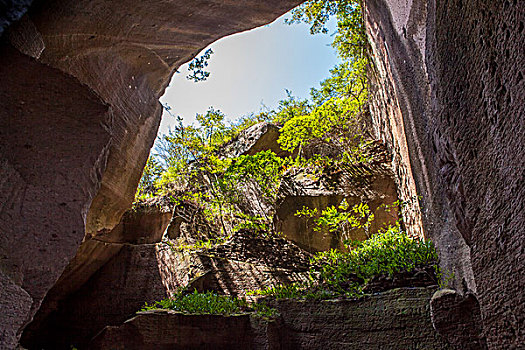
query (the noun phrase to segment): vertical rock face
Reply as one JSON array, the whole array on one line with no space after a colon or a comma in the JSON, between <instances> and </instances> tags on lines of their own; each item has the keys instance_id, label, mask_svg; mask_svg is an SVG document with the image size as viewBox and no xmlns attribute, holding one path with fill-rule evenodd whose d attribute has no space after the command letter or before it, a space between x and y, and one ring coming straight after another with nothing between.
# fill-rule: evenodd
<instances>
[{"instance_id":1,"label":"vertical rock face","mask_svg":"<svg viewBox=\"0 0 525 350\"><path fill-rule=\"evenodd\" d=\"M433 329L429 317L429 300L434 288L395 289L383 294L377 294L361 300L340 300L318 301L278 300L271 303L280 313L276 320L265 321L252 316L184 315L171 311L161 310L142 312L119 326L106 328L89 344L92 349L267 349L334 349L409 349L446 350L450 348L443 339Z\"/></svg>"},{"instance_id":2,"label":"vertical rock face","mask_svg":"<svg viewBox=\"0 0 525 350\"><path fill-rule=\"evenodd\" d=\"M39 307L47 291L51 287L74 254L83 237L86 213L98 186L108 153L112 115L107 105L90 89L73 78L56 69L46 66L8 46L0 48L0 74L2 83L0 87L1 114L0 123L0 273L2 280L0 287L0 297L2 301L0 346L14 347L19 329Z\"/></svg>"},{"instance_id":3,"label":"vertical rock face","mask_svg":"<svg viewBox=\"0 0 525 350\"><path fill-rule=\"evenodd\" d=\"M198 53L204 47L220 37L265 24L297 5L299 1L265 1L221 2L200 0L189 3L182 1L130 1L53 0L37 3L23 25L14 27L1 43L1 112L0 169L1 173L0 244L2 284L0 295L2 302L0 346L13 347L24 324L31 319L43 298L72 258L85 236L92 237L112 230L129 207L160 121L161 108L158 100L175 69ZM19 14L7 20L16 20L25 10L29 1L14 1L7 10ZM19 300L17 306L4 306L4 301Z\"/></svg>"},{"instance_id":4,"label":"vertical rock face","mask_svg":"<svg viewBox=\"0 0 525 350\"><path fill-rule=\"evenodd\" d=\"M525 342L523 327L525 322L524 233L525 218L522 211L525 205L524 169L525 165L525 84L523 80L525 61L524 31L525 3L518 1L489 2L472 0L430 1L366 0L367 30L372 41L375 88L372 93L374 123L378 135L393 149L402 199L418 194L423 199L412 207L414 213L421 205L422 215L419 221L425 229L425 235L436 242L444 269L455 274L453 286L460 291L466 288L476 293L480 304L484 334L489 348L516 348Z\"/></svg>"}]
</instances>

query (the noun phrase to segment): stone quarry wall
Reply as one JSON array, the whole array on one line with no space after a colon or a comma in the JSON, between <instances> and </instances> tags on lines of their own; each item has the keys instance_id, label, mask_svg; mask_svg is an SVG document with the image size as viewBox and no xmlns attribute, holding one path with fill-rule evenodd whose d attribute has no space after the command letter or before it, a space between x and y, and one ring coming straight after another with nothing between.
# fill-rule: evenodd
<instances>
[{"instance_id":1,"label":"stone quarry wall","mask_svg":"<svg viewBox=\"0 0 525 350\"><path fill-rule=\"evenodd\" d=\"M372 162L351 164L331 169L324 169L321 175L316 174L312 168L292 169L285 174L278 191L273 221L277 232L281 232L290 241L311 252L325 251L331 249L347 250L344 244L344 240L357 240L362 241L389 225L393 225L399 220L397 199L397 188L392 170L390 155L380 141L375 141L368 146L367 155L373 158ZM343 232L331 232L325 228L318 230L312 218L299 217L295 214L305 208L317 210L316 218L320 216L322 211L331 206L338 207L344 199L350 208L362 203L367 204L374 218L368 228L356 228Z\"/></svg>"},{"instance_id":2,"label":"stone quarry wall","mask_svg":"<svg viewBox=\"0 0 525 350\"><path fill-rule=\"evenodd\" d=\"M164 219L164 225L152 230L162 210L153 208L143 208L139 211L131 211L126 213L117 227L123 226L122 237L128 237L129 242L105 243L106 250L102 252L104 258L112 252L113 257L93 274L86 277L87 269L71 271L62 276L59 282L48 293L34 319L25 329L19 342L28 349L69 349L71 345L80 348L88 348L89 340L107 326L117 326L132 316L147 303L151 304L168 297L185 288L202 292L213 291L222 294L246 297L249 290L258 290L278 284L287 284L307 280L310 254L281 238L263 239L242 230L226 243L209 249L184 249L177 247L178 241L159 241L171 218ZM102 250L93 250L94 256L78 255L75 259L85 258L83 265L96 265L101 259L97 254ZM140 223L151 223L144 226Z\"/></svg>"},{"instance_id":3,"label":"stone quarry wall","mask_svg":"<svg viewBox=\"0 0 525 350\"><path fill-rule=\"evenodd\" d=\"M38 2L23 19L10 27L2 36L0 46L2 63L0 67L1 85L0 194L0 278L1 322L0 346L13 348L25 324L30 321L47 292L57 280L84 238L106 233L114 228L130 205L160 121L161 107L158 101L176 68L196 55L199 51L218 38L268 23L300 2L295 0L285 1L170 1L49 0ZM7 12L0 19L12 22L22 15L30 1L8 1Z\"/></svg>"},{"instance_id":4,"label":"stone quarry wall","mask_svg":"<svg viewBox=\"0 0 525 350\"><path fill-rule=\"evenodd\" d=\"M0 44L1 107L0 142L0 347L13 348L22 330L40 306L41 301L74 256L83 238L105 234L114 228L129 205L159 123L161 109L157 101L175 69L217 38L267 23L300 1L191 1L157 1L51 0L39 2L24 18L3 34ZM424 234L438 244L443 268L455 273L452 285L459 291L471 290L479 301L483 326L489 348L518 348L525 342L523 238L525 195L524 179L525 157L525 84L523 80L525 3L518 0L485 1L479 0L366 0L365 13L373 60L372 113L377 134L393 151L400 198L407 203L414 234ZM0 24L2 29L22 16L31 1L11 0Z\"/></svg>"},{"instance_id":5,"label":"stone quarry wall","mask_svg":"<svg viewBox=\"0 0 525 350\"><path fill-rule=\"evenodd\" d=\"M524 186L525 146L525 85L523 78L525 64L524 39L525 3L521 1L487 1L465 0L442 1L402 0L366 0L366 27L371 41L374 69L372 73L372 113L377 134L393 151L401 200L421 195L421 200L413 202L409 212L416 214L421 208L421 216L414 215L413 219L424 229L424 235L435 241L440 253L442 267L455 274L451 285L461 293L470 290L479 300L483 326L489 349L518 348L525 342L524 258L525 190Z\"/></svg>"},{"instance_id":6,"label":"stone quarry wall","mask_svg":"<svg viewBox=\"0 0 525 350\"><path fill-rule=\"evenodd\" d=\"M271 349L324 349L328 350L351 349L375 350L384 349L411 349L442 350L451 349L434 330L430 321L429 300L436 288L396 289L360 300L302 301L293 300L275 301L271 304L281 314L276 320L269 322L249 316L183 315L170 311L150 311L139 314L119 326L108 327L96 337L90 345L91 349Z\"/></svg>"}]
</instances>

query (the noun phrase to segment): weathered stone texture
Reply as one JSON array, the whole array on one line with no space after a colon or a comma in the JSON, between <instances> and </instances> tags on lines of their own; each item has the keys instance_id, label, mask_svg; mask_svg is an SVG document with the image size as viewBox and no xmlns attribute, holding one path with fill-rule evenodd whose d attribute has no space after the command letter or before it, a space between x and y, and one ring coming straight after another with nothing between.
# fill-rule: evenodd
<instances>
[{"instance_id":1,"label":"weathered stone texture","mask_svg":"<svg viewBox=\"0 0 525 350\"><path fill-rule=\"evenodd\" d=\"M90 349L139 350L162 350L209 349L225 350L234 349L254 349L254 333L251 328L250 315L223 316L217 315L185 315L171 311L146 311L125 322L122 326L105 328L90 344Z\"/></svg>"},{"instance_id":2,"label":"weathered stone texture","mask_svg":"<svg viewBox=\"0 0 525 350\"><path fill-rule=\"evenodd\" d=\"M450 348L445 341L435 332L430 321L429 300L435 288L411 288L394 290L381 294L377 294L360 300L310 301L280 301L275 304L282 317L282 324L278 327L281 337L281 346L285 349L416 349L434 350Z\"/></svg>"},{"instance_id":3,"label":"weathered stone texture","mask_svg":"<svg viewBox=\"0 0 525 350\"><path fill-rule=\"evenodd\" d=\"M525 84L523 80L525 61L524 31L525 3L518 1L480 1L474 0L430 1L366 0L367 29L372 42L374 66L372 97L372 112L377 133L393 149L402 200L415 194L423 196L419 204L414 203L413 212L420 204L425 235L434 241L438 247L443 268L456 276L451 285L460 292L467 290L474 292L480 304L484 331L489 349L518 348L525 343L524 254L525 194L523 170L525 166Z\"/></svg>"},{"instance_id":4,"label":"weathered stone texture","mask_svg":"<svg viewBox=\"0 0 525 350\"><path fill-rule=\"evenodd\" d=\"M107 325L117 325L123 322L141 308L145 302L151 303L157 300L161 300L169 295L163 284L158 265L155 244L137 246L125 244L118 254L114 257L85 284L77 291L73 293L63 300L59 301L55 309L48 313L46 318L35 327L28 327L29 332L25 332L21 342L25 347L34 348L67 349L72 344L78 347L82 347L99 331Z\"/></svg>"},{"instance_id":5,"label":"weathered stone texture","mask_svg":"<svg viewBox=\"0 0 525 350\"><path fill-rule=\"evenodd\" d=\"M272 305L278 309L280 316L274 322L265 322L253 317L243 316L230 317L203 315L182 315L178 313L166 311L153 311L141 313L117 327L108 327L96 337L91 345L93 349L261 349L361 349L365 350L384 349L422 349L427 350L450 349L444 341L434 330L430 321L429 300L434 290L433 288L414 288L412 289L399 289L360 300L304 301L275 301Z\"/></svg>"},{"instance_id":6,"label":"weathered stone texture","mask_svg":"<svg viewBox=\"0 0 525 350\"><path fill-rule=\"evenodd\" d=\"M314 174L311 169L292 169L284 178L279 189L274 218L275 231L283 233L285 237L301 247L311 252L324 251L331 249L346 250L343 240L365 240L371 234L375 233L386 225L393 224L399 219L397 205L393 205L397 200L396 186L388 154L380 142L375 142L368 151L370 156L374 156L374 160L366 164L356 164L343 166L339 169L324 169L322 175ZM317 217L328 207L333 206L338 207L344 198L351 209L355 204L367 203L375 218L366 232L365 228L357 228L347 232L329 232L326 228L316 231L313 219L294 215L305 207L317 210Z\"/></svg>"},{"instance_id":7,"label":"weathered stone texture","mask_svg":"<svg viewBox=\"0 0 525 350\"><path fill-rule=\"evenodd\" d=\"M0 310L0 329L9 330L12 336L20 332L19 327L29 321L33 312L37 310L43 298L75 253L83 237L86 214L97 189L107 156L112 114L106 104L90 89L73 78L56 69L44 65L4 44L0 49L0 100L1 106L0 129L0 272L9 282L0 286L0 300L14 300L12 292L20 296L19 303L32 302L28 307Z\"/></svg>"},{"instance_id":8,"label":"weathered stone texture","mask_svg":"<svg viewBox=\"0 0 525 350\"><path fill-rule=\"evenodd\" d=\"M433 295L430 303L432 323L439 334L457 349L472 350L482 350L487 349L487 344L482 332L482 325L481 314L479 304L476 298L473 294L469 293L463 296L455 291L447 289L441 289Z\"/></svg>"},{"instance_id":9,"label":"weathered stone texture","mask_svg":"<svg viewBox=\"0 0 525 350\"><path fill-rule=\"evenodd\" d=\"M201 291L215 291L219 293L243 297L250 290L260 289L279 284L305 281L310 255L282 239L271 240L258 238L247 235L235 238L230 242L208 250L194 251L175 249L173 243L145 244L119 244L119 252L83 284L65 295L64 284L58 284L49 293L33 322L26 328L21 341L22 345L31 348L40 348L67 349L71 343L80 347L85 347L89 340L106 326L118 326L142 307L145 302L152 303L172 295L184 287ZM76 286L79 276L69 275L72 283ZM116 244L108 244L107 252Z\"/></svg>"},{"instance_id":10,"label":"weathered stone texture","mask_svg":"<svg viewBox=\"0 0 525 350\"><path fill-rule=\"evenodd\" d=\"M26 328L21 342L31 345L48 344L48 335L60 330L59 334L70 331L77 336L71 338L56 336L58 342L51 346L57 346L64 339L75 341L86 334L91 337L90 331L97 327L100 329L115 318L115 314L129 315L144 303L140 299L152 301L159 295L168 295L158 291L163 289L162 278L158 276L158 283L151 283L151 298L140 288L134 291L128 289L144 283L144 274L151 274L151 278L155 281L154 277L159 275L156 253L150 254L144 252L156 251L155 243L160 242L163 234L170 220L171 213L168 208L152 204L139 207L125 213L120 222L109 234L94 238L89 238L85 240L56 283L47 294L33 320ZM132 259L129 256L130 247L136 247L147 259L147 263L137 264L138 258ZM92 276L99 270L98 274L110 275L108 280L103 280L93 288ZM122 284L122 280L114 277L114 273L125 275L132 279L137 279L138 284L132 283ZM115 255L122 263L118 266L108 263ZM94 296L92 300L79 297L90 293ZM146 244L144 249L133 244ZM99 311L99 307L114 312ZM115 299L122 300L122 303L114 303ZM85 323L86 316L91 321ZM131 265L128 271L126 263ZM118 297L111 293L118 292ZM119 323L124 319L117 318ZM88 313L93 311L95 316Z\"/></svg>"},{"instance_id":11,"label":"weathered stone texture","mask_svg":"<svg viewBox=\"0 0 525 350\"><path fill-rule=\"evenodd\" d=\"M288 156L290 153L281 149L280 145L277 141L279 137L279 126L267 122L263 122L254 125L241 132L238 136L229 142L220 149L219 153L222 157L229 158L237 157L243 155L253 155L261 151L265 151L269 150L280 156Z\"/></svg>"},{"instance_id":12,"label":"weathered stone texture","mask_svg":"<svg viewBox=\"0 0 525 350\"><path fill-rule=\"evenodd\" d=\"M1 225L2 273L30 294L34 302L28 314L18 316L2 313L0 320L4 328L20 334L19 324L30 320L48 290L58 278L85 236L95 236L113 229L130 205L160 121L161 109L158 99L176 68L193 57L203 48L220 37L266 24L296 5L300 1L247 1L239 2L194 1L190 3L182 1L130 1L52 0L38 2L23 23L2 41L1 149L2 167L6 198L2 198ZM6 18L2 13L0 27L19 18L25 11L29 1L9 1ZM11 41L18 50L39 59L35 61L10 49L5 41ZM5 300L11 300L13 290L5 287Z\"/></svg>"}]
</instances>

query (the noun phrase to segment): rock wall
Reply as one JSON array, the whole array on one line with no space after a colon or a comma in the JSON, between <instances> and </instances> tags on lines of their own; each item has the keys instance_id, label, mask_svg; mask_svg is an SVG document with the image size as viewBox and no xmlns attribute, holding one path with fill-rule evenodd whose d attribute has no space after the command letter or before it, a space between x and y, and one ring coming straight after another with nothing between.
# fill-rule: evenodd
<instances>
[{"instance_id":1,"label":"rock wall","mask_svg":"<svg viewBox=\"0 0 525 350\"><path fill-rule=\"evenodd\" d=\"M30 321L43 299L74 255L85 236L95 236L113 229L130 205L160 121L161 108L158 101L176 68L193 57L203 48L218 38L265 24L297 5L299 1L194 1L190 3L182 1L131 1L51 0L39 2L17 26L12 26L1 42L1 139L0 153L2 197L0 215L0 252L2 284L0 290L2 331L0 345L9 348L14 347L24 324ZM9 11L18 12L13 21L23 13L29 1L10 1Z\"/></svg>"},{"instance_id":2,"label":"rock wall","mask_svg":"<svg viewBox=\"0 0 525 350\"><path fill-rule=\"evenodd\" d=\"M63 284L58 284L50 291L32 323L25 330L21 339L22 346L32 349L69 349L72 344L79 348L86 348L91 338L107 326L117 326L135 314L146 302L150 304L168 297L185 287L203 292L211 290L223 294L246 297L246 291L261 289L278 284L284 284L307 280L310 254L282 239L264 239L255 237L246 232L240 232L229 242L210 249L199 250L179 249L172 242L152 243L120 243L118 252L101 268L76 290L65 295L57 287ZM156 218L155 211L133 222L145 222L147 217ZM133 226L130 231L138 233L138 226ZM70 275L71 283L76 284L76 280ZM133 217L139 217L134 212ZM123 221L129 216L125 215Z\"/></svg>"},{"instance_id":3,"label":"rock wall","mask_svg":"<svg viewBox=\"0 0 525 350\"><path fill-rule=\"evenodd\" d=\"M229 317L209 315L184 315L168 311L152 311L141 313L117 327L108 327L95 338L90 347L94 349L312 349L361 349L365 350L384 349L419 349L432 350L451 349L434 330L430 321L429 300L435 288L414 288L412 289L399 289L360 300L302 301L291 300L274 302L272 306L276 307L280 314L276 320L268 322L247 315Z\"/></svg>"},{"instance_id":4,"label":"rock wall","mask_svg":"<svg viewBox=\"0 0 525 350\"><path fill-rule=\"evenodd\" d=\"M424 234L436 243L444 270L454 274L451 285L462 294L469 289L478 299L481 310L483 331L490 349L518 348L525 342L524 279L524 205L525 126L524 39L525 3L521 1L496 1L460 0L443 1L403 0L367 0L365 10L367 29L371 42L373 64L372 113L377 134L394 152L394 161L402 200L421 195L421 201L413 201L410 210L416 223L424 228Z\"/></svg>"}]
</instances>

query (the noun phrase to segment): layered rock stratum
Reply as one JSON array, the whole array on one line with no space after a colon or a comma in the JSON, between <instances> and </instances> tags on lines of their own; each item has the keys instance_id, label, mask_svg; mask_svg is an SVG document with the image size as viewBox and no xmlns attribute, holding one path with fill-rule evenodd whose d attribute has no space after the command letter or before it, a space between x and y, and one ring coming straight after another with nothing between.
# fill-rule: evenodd
<instances>
[{"instance_id":1,"label":"layered rock stratum","mask_svg":"<svg viewBox=\"0 0 525 350\"><path fill-rule=\"evenodd\" d=\"M83 240L112 230L120 221L121 216L131 205L140 176L160 123L161 107L158 101L176 68L191 59L206 46L221 37L265 24L297 5L300 1L201 1L185 2L146 1L68 1L41 1L30 10L25 20L9 28L10 33L2 36L0 75L2 79L0 94L2 106L0 151L2 206L0 217L2 228L0 243L2 317L1 345L10 348L14 347L24 327L32 318L45 296L74 256ZM9 9L14 11L29 1L14 1Z\"/></svg>"},{"instance_id":2,"label":"layered rock stratum","mask_svg":"<svg viewBox=\"0 0 525 350\"><path fill-rule=\"evenodd\" d=\"M5 29L0 44L1 105L0 134L0 347L15 348L21 333L78 250L89 252L92 238L112 231L130 206L139 177L159 125L161 109L157 101L175 69L219 37L265 24L300 2L296 1L171 1L124 1L52 0L39 2L26 13L31 0L7 0L0 24ZM481 326L489 349L519 348L525 342L524 257L525 196L523 170L525 166L524 39L525 3L514 0L499 1L461 0L444 1L365 0L366 29L371 42L373 67L371 99L373 124L377 134L393 152L393 167L401 199L408 203L406 218L414 235L426 235L438 245L442 267L454 275L452 286L458 293L478 300ZM453 338L449 327L440 331Z\"/></svg>"}]
</instances>

